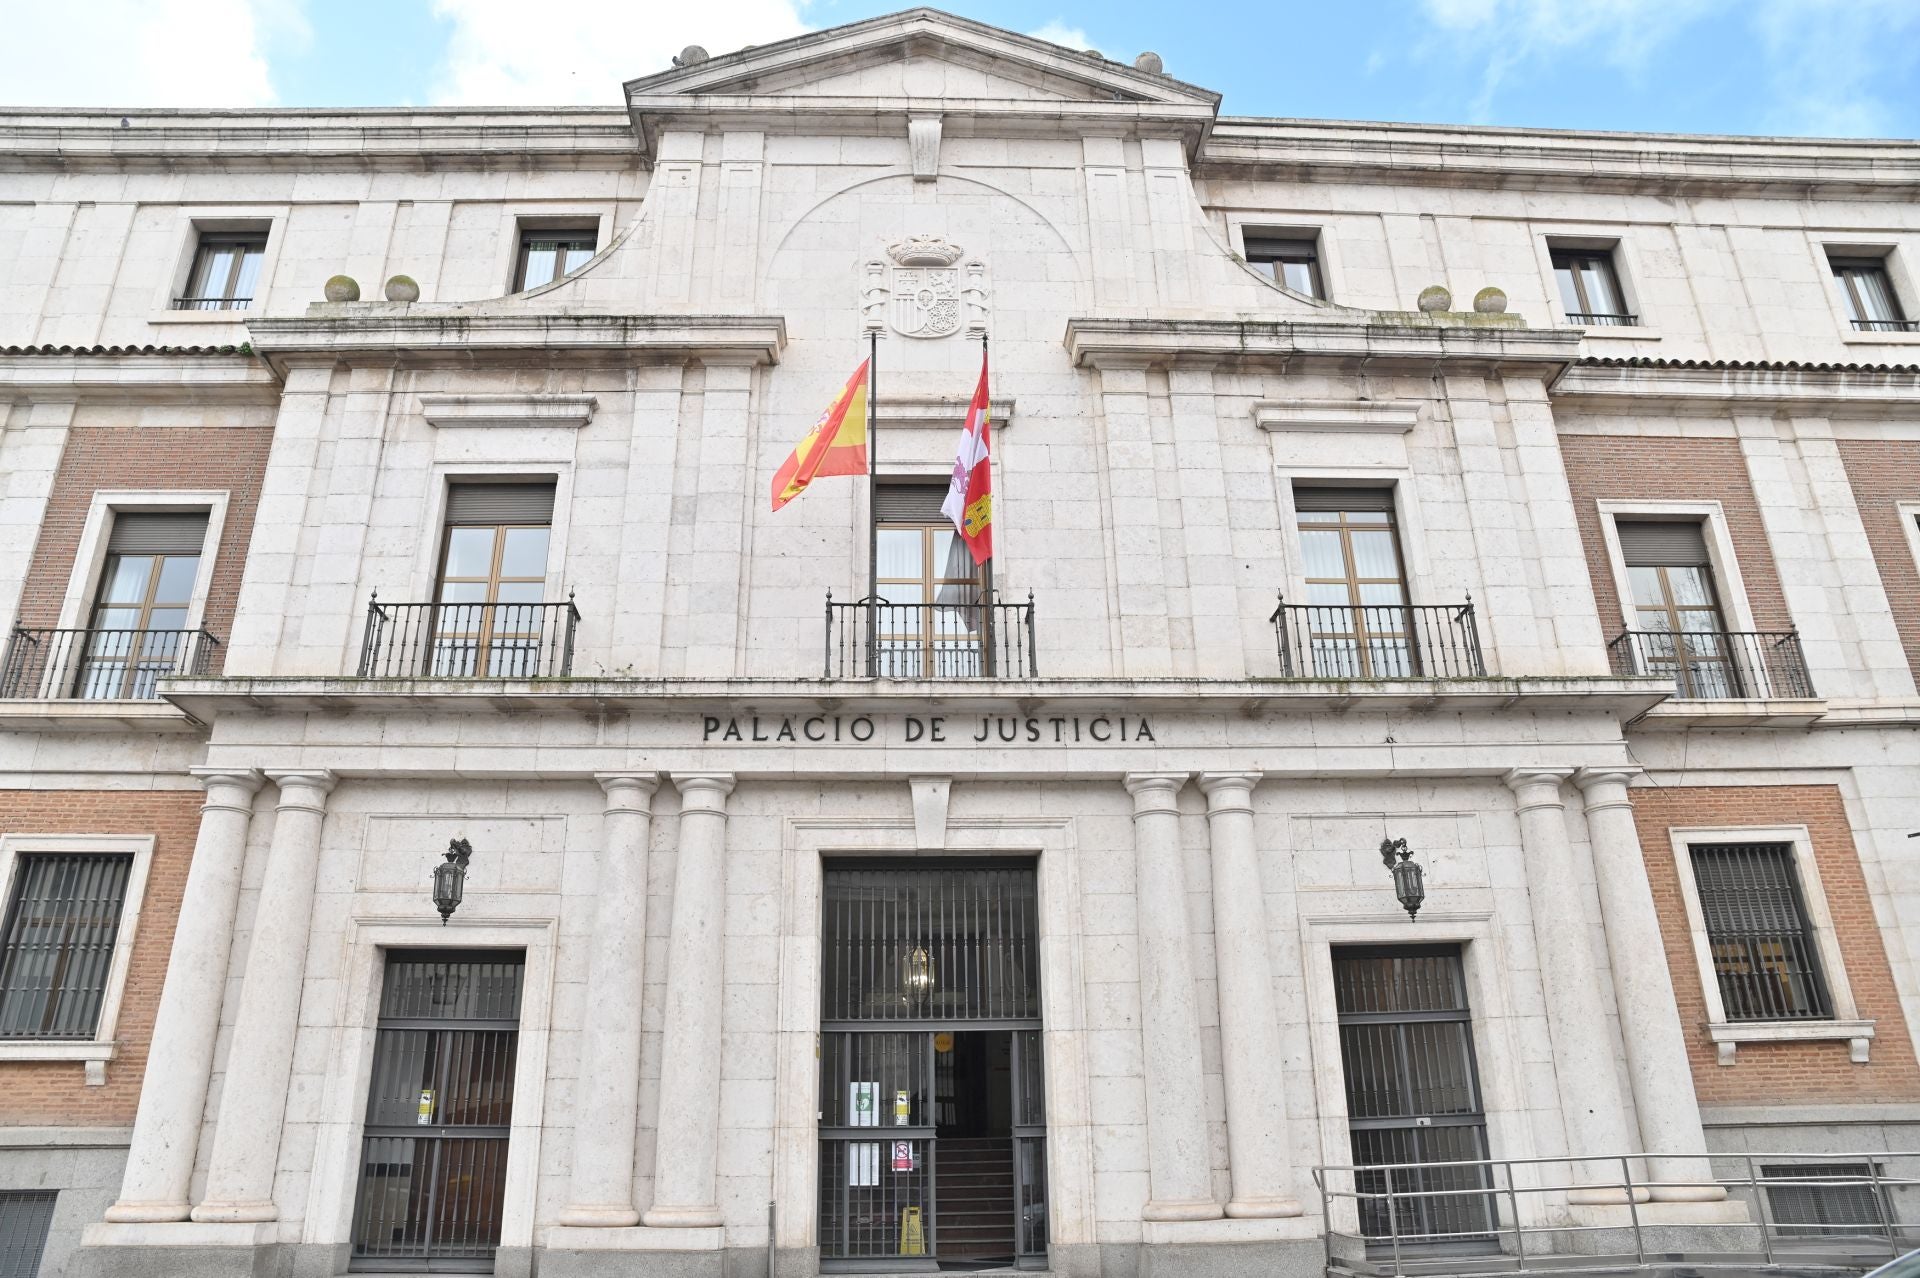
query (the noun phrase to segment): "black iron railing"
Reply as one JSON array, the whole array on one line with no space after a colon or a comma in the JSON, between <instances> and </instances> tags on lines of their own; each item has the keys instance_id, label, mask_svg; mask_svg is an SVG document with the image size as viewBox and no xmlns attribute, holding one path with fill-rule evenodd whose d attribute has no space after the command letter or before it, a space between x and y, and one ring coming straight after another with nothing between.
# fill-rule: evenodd
<instances>
[{"instance_id":1,"label":"black iron railing","mask_svg":"<svg viewBox=\"0 0 1920 1278\"><path fill-rule=\"evenodd\" d=\"M68 700L156 699L158 680L164 677L205 675L218 640L205 630L149 630L70 628L15 628L0 667L0 698Z\"/></svg>"},{"instance_id":2,"label":"black iron railing","mask_svg":"<svg viewBox=\"0 0 1920 1278\"><path fill-rule=\"evenodd\" d=\"M1910 320L1875 319L1853 319L1851 324L1856 331L1883 332L1911 332L1920 331L1920 321Z\"/></svg>"},{"instance_id":3,"label":"black iron railing","mask_svg":"<svg viewBox=\"0 0 1920 1278\"><path fill-rule=\"evenodd\" d=\"M849 602L835 602L829 590L826 603L824 677L871 677L925 679L986 677L1019 678L1037 675L1033 595L1024 603L1003 603L990 598L974 602L896 603L871 597Z\"/></svg>"},{"instance_id":4,"label":"black iron railing","mask_svg":"<svg viewBox=\"0 0 1920 1278\"><path fill-rule=\"evenodd\" d=\"M1621 312L1589 312L1585 313L1571 312L1566 315L1570 324L1588 326L1636 326L1639 322L1636 314Z\"/></svg>"},{"instance_id":5,"label":"black iron railing","mask_svg":"<svg viewBox=\"0 0 1920 1278\"><path fill-rule=\"evenodd\" d=\"M1797 632L1663 631L1624 631L1609 644L1614 673L1626 676L1671 677L1676 680L1678 698L1702 700L1786 698L1811 698L1815 695Z\"/></svg>"},{"instance_id":6,"label":"black iron railing","mask_svg":"<svg viewBox=\"0 0 1920 1278\"><path fill-rule=\"evenodd\" d=\"M1283 677L1332 679L1474 678L1486 676L1472 601L1457 605L1286 605L1283 598L1270 619L1275 624Z\"/></svg>"},{"instance_id":7,"label":"black iron railing","mask_svg":"<svg viewBox=\"0 0 1920 1278\"><path fill-rule=\"evenodd\" d=\"M181 297L173 299L172 310L195 310L214 311L247 309L252 301L250 297Z\"/></svg>"},{"instance_id":8,"label":"black iron railing","mask_svg":"<svg viewBox=\"0 0 1920 1278\"><path fill-rule=\"evenodd\" d=\"M359 672L361 678L518 678L563 677L571 673L576 628L581 616L571 597L565 603L381 603L376 597L370 602Z\"/></svg>"}]
</instances>

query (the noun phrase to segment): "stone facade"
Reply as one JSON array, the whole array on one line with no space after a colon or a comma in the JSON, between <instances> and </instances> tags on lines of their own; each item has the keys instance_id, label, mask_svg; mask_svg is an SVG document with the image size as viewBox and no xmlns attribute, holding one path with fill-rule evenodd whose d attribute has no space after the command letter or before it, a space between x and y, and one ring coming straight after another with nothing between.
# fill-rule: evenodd
<instances>
[{"instance_id":1,"label":"stone facade","mask_svg":"<svg viewBox=\"0 0 1920 1278\"><path fill-rule=\"evenodd\" d=\"M1488 1152L1574 1186L1521 1200L1526 1224L1623 1223L1622 1155L1655 1223L1738 1225L1708 1153L1896 1151L1920 1133L1920 885L1904 838L1920 825L1915 670L1920 335L1849 325L1826 256L1877 254L1912 309L1920 148L1905 144L1590 135L1230 118L1206 89L923 9L682 65L626 84L627 111L39 112L0 117L0 607L27 633L86 626L117 512L206 509L215 520L188 624L218 639L217 659L128 699L18 695L0 701L0 835L155 837L112 1058L0 1045L0 1181L62 1191L48 1273L337 1274L352 1261L381 984L390 950L511 949L526 956L496 1261L499 1273L808 1274L820 1271L822 884L827 865L1019 858L1038 881L1049 1268L1115 1278L1322 1268L1324 1230L1354 1234L1352 1199L1322 1200L1312 1173L1353 1160L1333 962L1350 947L1458 946ZM764 485L870 348L881 477L945 483L986 337L993 358L996 590L1033 603L1030 666L970 679L874 678L836 663L830 608L867 593L868 486L831 478L770 514ZM554 484L542 599L578 608L563 667L498 679L387 665L378 609L437 597L450 484L532 478ZM1714 1021L1674 847L1741 833L1808 849L1801 886L1833 941L1835 1012L1814 1028ZM1472 623L1411 668L1327 669L1273 611L1312 600L1295 492L1329 484L1389 488L1408 601ZM1729 632L1791 636L1804 687L1771 658L1732 695L1687 697L1623 646L1621 518L1700 522ZM264 230L258 286L245 308L176 309L203 236ZM1557 246L1610 251L1633 323L1570 326L1553 281ZM510 293L525 232L591 231L593 256L565 278ZM1250 234L1314 240L1322 296L1282 288L1245 261ZM1401 909L1377 848L1398 837L1416 853L1429 893L1416 922ZM453 838L474 848L463 903L443 927L429 877ZM418 281L419 301L374 301L397 273ZM366 301L319 300L343 272ZM1511 309L1468 309L1491 284Z\"/></svg>"}]
</instances>

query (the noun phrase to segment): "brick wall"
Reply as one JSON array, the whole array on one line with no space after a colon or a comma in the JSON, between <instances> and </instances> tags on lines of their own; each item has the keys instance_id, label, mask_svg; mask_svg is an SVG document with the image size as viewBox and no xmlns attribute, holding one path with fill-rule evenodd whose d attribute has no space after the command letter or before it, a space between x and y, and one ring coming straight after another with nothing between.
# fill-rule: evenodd
<instances>
[{"instance_id":1,"label":"brick wall","mask_svg":"<svg viewBox=\"0 0 1920 1278\"><path fill-rule=\"evenodd\" d=\"M1605 636L1610 639L1621 630L1621 607L1602 531L1597 503L1602 500L1647 501L1719 501L1725 513L1728 530L1757 629L1784 630L1793 628L1739 443L1735 440L1626 436L1561 436L1560 443Z\"/></svg>"},{"instance_id":2,"label":"brick wall","mask_svg":"<svg viewBox=\"0 0 1920 1278\"><path fill-rule=\"evenodd\" d=\"M0 1125L132 1125L154 1018L198 827L202 795L198 790L157 792L93 791L0 791L0 831L23 834L152 834L156 840L117 1028L117 1056L107 1064L106 1086L86 1087L81 1062L0 1062Z\"/></svg>"},{"instance_id":3,"label":"brick wall","mask_svg":"<svg viewBox=\"0 0 1920 1278\"><path fill-rule=\"evenodd\" d=\"M1841 440L1838 446L1876 563L1911 668L1920 676L1920 572L1896 502L1920 500L1920 442L1885 440Z\"/></svg>"},{"instance_id":4,"label":"brick wall","mask_svg":"<svg viewBox=\"0 0 1920 1278\"><path fill-rule=\"evenodd\" d=\"M210 585L204 624L223 644L228 639L272 437L271 428L119 428L85 427L72 429L58 468L22 594L18 624L25 626L55 626L59 616L93 495L98 489L227 490L230 495ZM216 674L221 668L223 649L215 648L210 668Z\"/></svg>"},{"instance_id":5,"label":"brick wall","mask_svg":"<svg viewBox=\"0 0 1920 1278\"><path fill-rule=\"evenodd\" d=\"M1646 787L1631 791L1642 848L1657 907L1699 1099L1704 1104L1920 1100L1920 1075L1838 788L1827 785L1761 787ZM1860 1017L1877 1022L1869 1064L1850 1063L1847 1041L1740 1044L1733 1067L1718 1066L1716 1048L1707 1035L1704 993L1680 891L1669 831L1671 827L1806 825Z\"/></svg>"}]
</instances>

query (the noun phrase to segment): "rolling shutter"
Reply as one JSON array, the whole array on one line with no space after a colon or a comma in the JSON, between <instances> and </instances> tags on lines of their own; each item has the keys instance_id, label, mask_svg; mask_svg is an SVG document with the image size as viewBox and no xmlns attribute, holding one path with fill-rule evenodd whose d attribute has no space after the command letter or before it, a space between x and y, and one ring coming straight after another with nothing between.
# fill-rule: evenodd
<instances>
[{"instance_id":1,"label":"rolling shutter","mask_svg":"<svg viewBox=\"0 0 1920 1278\"><path fill-rule=\"evenodd\" d=\"M1627 566L1663 567L1710 566L1703 524L1697 521L1621 521L1616 526L1624 560Z\"/></svg>"},{"instance_id":2,"label":"rolling shutter","mask_svg":"<svg viewBox=\"0 0 1920 1278\"><path fill-rule=\"evenodd\" d=\"M1307 512L1367 511L1392 513L1394 509L1393 489L1389 487L1321 487L1297 486L1293 489L1296 511Z\"/></svg>"},{"instance_id":3,"label":"rolling shutter","mask_svg":"<svg viewBox=\"0 0 1920 1278\"><path fill-rule=\"evenodd\" d=\"M445 521L449 525L551 525L555 490L554 481L538 482L492 483L456 483L450 487Z\"/></svg>"},{"instance_id":4,"label":"rolling shutter","mask_svg":"<svg viewBox=\"0 0 1920 1278\"><path fill-rule=\"evenodd\" d=\"M947 484L918 484L900 483L877 485L875 496L875 520L881 523L933 524L950 523L940 509L950 489Z\"/></svg>"},{"instance_id":5,"label":"rolling shutter","mask_svg":"<svg viewBox=\"0 0 1920 1278\"><path fill-rule=\"evenodd\" d=\"M203 551L209 516L204 512L186 513L116 513L108 538L107 551L112 554L133 555L200 555Z\"/></svg>"}]
</instances>

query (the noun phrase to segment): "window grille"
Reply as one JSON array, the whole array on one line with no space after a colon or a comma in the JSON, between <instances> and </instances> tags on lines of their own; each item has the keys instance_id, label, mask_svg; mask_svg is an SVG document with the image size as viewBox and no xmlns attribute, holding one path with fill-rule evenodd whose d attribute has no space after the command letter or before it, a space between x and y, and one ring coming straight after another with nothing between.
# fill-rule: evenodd
<instances>
[{"instance_id":1,"label":"window grille","mask_svg":"<svg viewBox=\"0 0 1920 1278\"><path fill-rule=\"evenodd\" d=\"M1787 1237L1871 1234L1884 1237L1888 1226L1886 1205L1876 1181L1875 1168L1868 1164L1762 1165L1761 1174L1768 1181L1801 1182L1765 1186L1769 1212L1778 1231ZM1826 1180L1832 1184L1804 1183Z\"/></svg>"},{"instance_id":2,"label":"window grille","mask_svg":"<svg viewBox=\"0 0 1920 1278\"><path fill-rule=\"evenodd\" d=\"M0 931L0 1039L89 1039L94 1035L111 967L132 860L131 854L25 854L19 856L4 931Z\"/></svg>"},{"instance_id":3,"label":"window grille","mask_svg":"<svg viewBox=\"0 0 1920 1278\"><path fill-rule=\"evenodd\" d=\"M53 1191L0 1191L0 1278L37 1278L57 1196Z\"/></svg>"},{"instance_id":4,"label":"window grille","mask_svg":"<svg viewBox=\"0 0 1920 1278\"><path fill-rule=\"evenodd\" d=\"M1789 843L1693 845L1690 850L1695 883L1726 1016L1729 1021L1829 1019L1833 1016Z\"/></svg>"}]
</instances>

